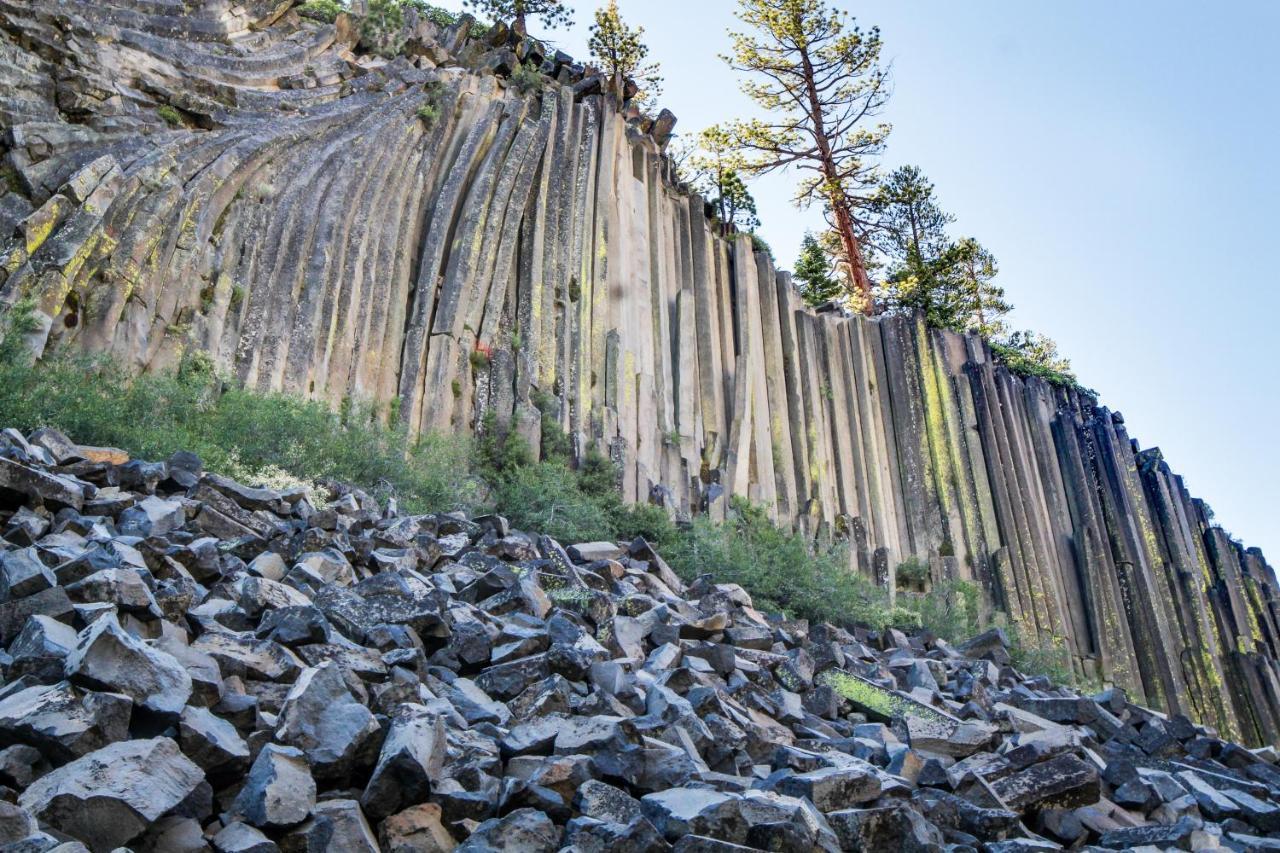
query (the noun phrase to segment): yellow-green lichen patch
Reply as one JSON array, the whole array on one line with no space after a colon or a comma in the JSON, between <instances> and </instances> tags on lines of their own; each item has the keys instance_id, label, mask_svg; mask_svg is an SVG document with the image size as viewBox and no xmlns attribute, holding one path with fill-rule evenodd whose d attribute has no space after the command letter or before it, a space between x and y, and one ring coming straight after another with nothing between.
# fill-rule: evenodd
<instances>
[{"instance_id":1,"label":"yellow-green lichen patch","mask_svg":"<svg viewBox=\"0 0 1280 853\"><path fill-rule=\"evenodd\" d=\"M842 697L848 700L862 710L888 719L902 719L913 717L926 720L938 726L953 727L957 721L941 712L894 691L890 691L856 675L838 670L828 670L819 678Z\"/></svg>"}]
</instances>

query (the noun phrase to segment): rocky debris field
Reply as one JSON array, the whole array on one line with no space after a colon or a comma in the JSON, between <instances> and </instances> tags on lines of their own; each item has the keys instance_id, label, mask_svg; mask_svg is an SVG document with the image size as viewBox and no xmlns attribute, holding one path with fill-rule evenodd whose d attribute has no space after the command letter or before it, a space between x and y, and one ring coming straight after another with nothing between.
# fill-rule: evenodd
<instances>
[{"instance_id":1,"label":"rocky debris field","mask_svg":"<svg viewBox=\"0 0 1280 853\"><path fill-rule=\"evenodd\" d=\"M442 851L857 850L1280 849L1280 776L1274 749L1247 750L1187 721L1131 704L1119 689L1085 697L1015 671L998 629L956 648L931 637L839 629L758 612L743 589L702 578L686 586L645 542L570 544L511 529L503 518L403 514L359 491L328 484L325 496L249 487L205 471L193 455L146 463L109 448L80 447L56 431L0 433L0 524L4 539L0 609L4 683L0 695L0 851Z\"/></svg>"}]
</instances>

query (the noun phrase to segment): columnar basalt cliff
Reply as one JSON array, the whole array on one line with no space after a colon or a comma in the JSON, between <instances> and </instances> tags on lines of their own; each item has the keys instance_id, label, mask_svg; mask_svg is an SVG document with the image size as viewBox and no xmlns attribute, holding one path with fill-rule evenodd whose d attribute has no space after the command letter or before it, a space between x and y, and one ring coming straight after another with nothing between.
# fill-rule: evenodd
<instances>
[{"instance_id":1,"label":"columnar basalt cliff","mask_svg":"<svg viewBox=\"0 0 1280 853\"><path fill-rule=\"evenodd\" d=\"M344 15L333 26L299 18L291 0L69 0L56 4L0 0L0 116L9 189L0 199L0 298L34 300L43 323L35 349L104 351L140 369L163 369L198 349L249 387L326 399L375 401L415 430L476 430L487 412L536 441L540 417L556 417L581 449L597 445L620 463L626 498L663 502L679 513L721 515L733 494L774 507L778 520L849 539L855 567L893 586L895 566L911 555L928 560L935 579L973 579L1028 639L1063 645L1079 671L1252 743L1280 741L1280 619L1275 575L1257 550L1245 550L1216 526L1155 449L1140 450L1120 416L1086 395L1011 375L979 339L930 330L904 317L874 320L806 310L787 277L744 236L723 239L698 198L675 184L663 149L673 118L646 119L619 108L608 81L499 25L482 38L469 36L469 19L444 29L408 13L400 55L389 61L358 50L356 26ZM545 84L523 92L509 73L522 62L540 64Z\"/></svg>"}]
</instances>

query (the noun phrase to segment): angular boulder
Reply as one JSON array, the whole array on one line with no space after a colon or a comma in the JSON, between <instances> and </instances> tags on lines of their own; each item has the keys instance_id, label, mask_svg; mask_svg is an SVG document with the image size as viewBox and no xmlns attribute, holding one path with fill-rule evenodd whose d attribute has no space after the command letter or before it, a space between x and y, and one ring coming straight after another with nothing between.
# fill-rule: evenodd
<instances>
[{"instance_id":1,"label":"angular boulder","mask_svg":"<svg viewBox=\"0 0 1280 853\"><path fill-rule=\"evenodd\" d=\"M155 713L176 717L186 705L192 693L192 679L183 666L171 655L150 646L125 631L113 615L107 613L80 633L76 647L66 660L66 674L72 680L127 695L140 707Z\"/></svg>"},{"instance_id":2,"label":"angular boulder","mask_svg":"<svg viewBox=\"0 0 1280 853\"><path fill-rule=\"evenodd\" d=\"M199 767L185 757L172 739L160 737L116 743L88 754L40 778L19 796L19 804L43 823L82 842L95 853L124 846L165 815L178 812L202 818L208 812L210 792Z\"/></svg>"}]
</instances>

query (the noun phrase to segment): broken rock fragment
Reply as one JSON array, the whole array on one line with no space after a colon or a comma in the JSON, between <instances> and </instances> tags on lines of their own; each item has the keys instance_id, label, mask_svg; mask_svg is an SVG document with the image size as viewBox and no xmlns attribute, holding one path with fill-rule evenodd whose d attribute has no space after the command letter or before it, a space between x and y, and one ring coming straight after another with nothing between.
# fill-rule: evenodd
<instances>
[{"instance_id":1,"label":"broken rock fragment","mask_svg":"<svg viewBox=\"0 0 1280 853\"><path fill-rule=\"evenodd\" d=\"M93 851L108 851L127 844L160 818L173 812L201 818L208 814L210 794L202 770L182 754L177 743L166 737L116 743L81 757L34 782L19 798L19 804L44 823L82 842Z\"/></svg>"}]
</instances>

